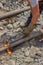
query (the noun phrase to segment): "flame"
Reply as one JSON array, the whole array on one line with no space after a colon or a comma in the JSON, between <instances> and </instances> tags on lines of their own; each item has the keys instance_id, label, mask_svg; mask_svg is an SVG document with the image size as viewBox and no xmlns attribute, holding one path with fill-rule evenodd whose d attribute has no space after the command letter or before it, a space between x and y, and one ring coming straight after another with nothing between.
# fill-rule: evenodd
<instances>
[{"instance_id":1,"label":"flame","mask_svg":"<svg viewBox=\"0 0 43 65\"><path fill-rule=\"evenodd\" d=\"M10 56L12 53L11 49L7 49L7 52Z\"/></svg>"},{"instance_id":2,"label":"flame","mask_svg":"<svg viewBox=\"0 0 43 65\"><path fill-rule=\"evenodd\" d=\"M8 48L7 51L7 52L10 56L12 53L11 49ZM3 46L5 47L9 46L9 43L4 43Z\"/></svg>"},{"instance_id":3,"label":"flame","mask_svg":"<svg viewBox=\"0 0 43 65\"><path fill-rule=\"evenodd\" d=\"M4 47L9 46L9 43L4 43L3 45Z\"/></svg>"}]
</instances>

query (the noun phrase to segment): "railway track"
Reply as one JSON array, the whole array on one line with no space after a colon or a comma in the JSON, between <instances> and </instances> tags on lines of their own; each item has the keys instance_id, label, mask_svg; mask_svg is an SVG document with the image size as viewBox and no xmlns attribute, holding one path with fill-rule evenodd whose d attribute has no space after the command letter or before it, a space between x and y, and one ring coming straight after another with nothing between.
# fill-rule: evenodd
<instances>
[{"instance_id":1,"label":"railway track","mask_svg":"<svg viewBox=\"0 0 43 65\"><path fill-rule=\"evenodd\" d=\"M1 45L0 47L0 52L3 51L9 48L12 48L13 47L23 43L24 42L32 40L32 39L35 39L41 37L43 38L43 33L39 31L38 32L33 32L29 36L25 37L25 36L22 36L21 38L18 39L15 39L14 35L13 37L9 37L9 41L7 41L7 39L6 39L7 43L9 43L9 45L8 46L3 46L4 43L2 43L0 42ZM10 38L14 39L14 41L11 41ZM7 36L5 38L7 37ZM10 42L9 42L10 41ZM6 43L6 42L5 43Z\"/></svg>"},{"instance_id":2,"label":"railway track","mask_svg":"<svg viewBox=\"0 0 43 65\"><path fill-rule=\"evenodd\" d=\"M2 20L8 18L13 17L23 12L30 10L30 7L24 7L24 8L11 11L4 14L0 15L0 20Z\"/></svg>"},{"instance_id":3,"label":"railway track","mask_svg":"<svg viewBox=\"0 0 43 65\"><path fill-rule=\"evenodd\" d=\"M34 32L30 36L24 37L23 35L21 38L17 39L16 40L14 39L15 36L12 37L14 39L14 41L10 41L10 42L9 41L7 43L9 43L9 45L8 46L3 47L3 45L4 43L2 43L0 42L0 44L3 44L0 46L0 52L6 50L7 48L10 48L15 46L19 44L22 44L23 42L29 41L36 38L38 38L39 36L42 36L43 37L43 32L41 32L39 31L39 32ZM7 18L13 17L25 11L27 11L31 9L29 7L23 8L18 10L12 11L11 12L8 12L2 15L0 15L0 21L6 19ZM11 38L9 37L9 38ZM7 39L6 40L7 41ZM2 37L3 38L3 37ZM6 37L5 37L6 38ZM5 40L5 39L4 39ZM6 43L6 42L5 43Z\"/></svg>"}]
</instances>

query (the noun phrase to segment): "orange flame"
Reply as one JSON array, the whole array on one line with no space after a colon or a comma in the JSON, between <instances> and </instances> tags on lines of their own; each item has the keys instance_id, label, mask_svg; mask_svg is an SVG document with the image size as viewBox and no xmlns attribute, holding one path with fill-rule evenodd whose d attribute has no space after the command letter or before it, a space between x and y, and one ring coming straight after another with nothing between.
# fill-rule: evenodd
<instances>
[{"instance_id":1,"label":"orange flame","mask_svg":"<svg viewBox=\"0 0 43 65\"><path fill-rule=\"evenodd\" d=\"M9 43L4 43L3 45L4 47L9 46Z\"/></svg>"},{"instance_id":2,"label":"orange flame","mask_svg":"<svg viewBox=\"0 0 43 65\"><path fill-rule=\"evenodd\" d=\"M7 52L10 56L12 53L11 49L8 48L7 51ZM5 47L9 46L9 43L4 43L3 46Z\"/></svg>"},{"instance_id":3,"label":"orange flame","mask_svg":"<svg viewBox=\"0 0 43 65\"><path fill-rule=\"evenodd\" d=\"M11 49L7 49L7 52L10 56L12 53Z\"/></svg>"}]
</instances>

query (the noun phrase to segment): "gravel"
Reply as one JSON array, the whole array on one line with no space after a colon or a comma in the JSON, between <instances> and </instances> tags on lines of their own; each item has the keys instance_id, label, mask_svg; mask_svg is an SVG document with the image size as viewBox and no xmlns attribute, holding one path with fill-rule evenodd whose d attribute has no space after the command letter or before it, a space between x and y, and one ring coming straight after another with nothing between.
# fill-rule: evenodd
<instances>
[{"instance_id":1,"label":"gravel","mask_svg":"<svg viewBox=\"0 0 43 65\"><path fill-rule=\"evenodd\" d=\"M14 48L12 48L12 54L11 55L8 55L8 53L5 51L0 53L0 65L43 65L43 46L42 47L39 47L37 43L39 43L37 40L32 40L29 42L28 41ZM8 35L13 36L13 35L16 35L18 32L22 31L21 27L20 26L24 26L25 25L25 23L29 15L30 16L30 11L27 12L27 11L23 13L22 13L14 17L14 18L7 19L2 21L0 21L0 35L1 35L7 32ZM20 9L20 8L26 7L27 5L24 1L21 0L0 0L0 12L2 15L4 13L12 10L16 10L18 8ZM43 11L38 20L38 22L37 23L39 23L43 25L43 22L42 21L43 21ZM18 38L23 35L18 35L17 38ZM39 29L40 25L37 30ZM40 42L41 45L42 43ZM5 30L3 31L3 30ZM4 33L3 32L4 32ZM4 38L4 37L3 38ZM13 39L14 40L14 39ZM37 42L36 41L37 41ZM36 44L37 44L37 45Z\"/></svg>"}]
</instances>

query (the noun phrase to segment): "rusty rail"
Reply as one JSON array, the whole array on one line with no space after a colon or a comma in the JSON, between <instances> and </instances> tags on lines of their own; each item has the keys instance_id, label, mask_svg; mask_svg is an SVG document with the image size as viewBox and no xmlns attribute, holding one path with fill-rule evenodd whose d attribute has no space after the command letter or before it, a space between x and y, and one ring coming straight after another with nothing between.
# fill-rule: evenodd
<instances>
[{"instance_id":1,"label":"rusty rail","mask_svg":"<svg viewBox=\"0 0 43 65\"><path fill-rule=\"evenodd\" d=\"M0 16L0 20L2 20L8 18L13 17L25 11L31 10L30 9L30 7L24 7L26 8L19 9L12 11L5 13L1 15Z\"/></svg>"}]
</instances>

